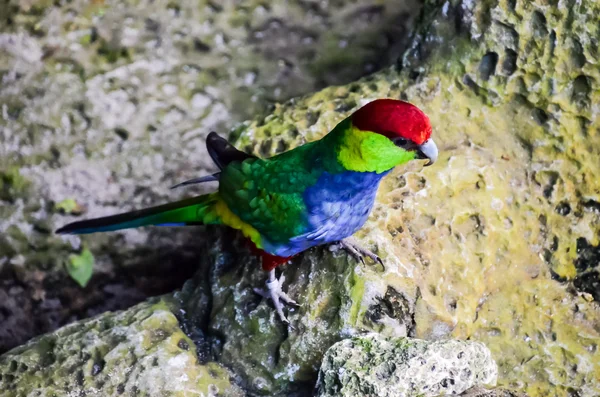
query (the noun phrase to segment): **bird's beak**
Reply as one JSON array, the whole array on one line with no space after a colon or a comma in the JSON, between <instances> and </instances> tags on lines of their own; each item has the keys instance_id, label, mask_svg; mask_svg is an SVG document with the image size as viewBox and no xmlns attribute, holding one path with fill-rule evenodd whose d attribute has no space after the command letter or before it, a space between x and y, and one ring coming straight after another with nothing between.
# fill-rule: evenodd
<instances>
[{"instance_id":1,"label":"bird's beak","mask_svg":"<svg viewBox=\"0 0 600 397\"><path fill-rule=\"evenodd\" d=\"M418 147L417 154L417 158L422 159L427 159L430 161L424 166L429 166L433 164L437 159L438 155L438 151L437 147L435 143L431 138Z\"/></svg>"}]
</instances>

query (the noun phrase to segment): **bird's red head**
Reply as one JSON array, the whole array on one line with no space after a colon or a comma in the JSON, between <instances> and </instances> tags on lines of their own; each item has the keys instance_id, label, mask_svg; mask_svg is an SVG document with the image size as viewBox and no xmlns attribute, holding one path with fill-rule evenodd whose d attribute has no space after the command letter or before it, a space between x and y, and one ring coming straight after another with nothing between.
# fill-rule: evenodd
<instances>
[{"instance_id":1,"label":"bird's red head","mask_svg":"<svg viewBox=\"0 0 600 397\"><path fill-rule=\"evenodd\" d=\"M363 131L369 131L384 135L394 141L398 139L410 140L417 145L421 145L429 139L432 131L431 125L429 119L426 114L417 107L407 102L393 99L378 99L367 104L352 114L351 119L354 126Z\"/></svg>"}]
</instances>

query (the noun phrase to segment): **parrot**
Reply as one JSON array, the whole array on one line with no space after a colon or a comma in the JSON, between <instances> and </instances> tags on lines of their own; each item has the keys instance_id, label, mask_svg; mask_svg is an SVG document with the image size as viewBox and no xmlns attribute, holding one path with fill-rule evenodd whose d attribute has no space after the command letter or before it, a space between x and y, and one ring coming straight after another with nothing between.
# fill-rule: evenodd
<instances>
[{"instance_id":1,"label":"parrot","mask_svg":"<svg viewBox=\"0 0 600 397\"><path fill-rule=\"evenodd\" d=\"M218 168L218 172L185 181L171 188L215 181L219 184L215 192L157 206L114 215L70 223L55 231L59 234L86 234L146 226L222 225L240 231L252 251L261 258L262 269L268 273L265 289L254 288L255 292L272 301L279 318L285 323L290 324L283 311L284 304L298 305L282 288L285 276L276 277L275 269L297 255L316 246L336 244L364 263L364 256L384 264L378 255L360 246L352 236L367 220L374 205L380 181L396 167L413 160L427 160L426 166L433 164L438 156L438 148L431 137L432 127L428 116L415 105L405 101L389 98L380 98L367 103L341 121L323 137L268 158L261 158L237 149L234 145L213 131L206 137L206 147L209 155Z\"/></svg>"}]
</instances>

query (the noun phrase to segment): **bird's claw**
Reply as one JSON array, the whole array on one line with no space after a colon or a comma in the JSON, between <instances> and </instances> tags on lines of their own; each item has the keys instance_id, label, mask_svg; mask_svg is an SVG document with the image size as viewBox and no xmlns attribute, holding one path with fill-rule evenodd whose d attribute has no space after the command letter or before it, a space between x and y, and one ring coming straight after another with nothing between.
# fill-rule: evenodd
<instances>
[{"instance_id":1,"label":"bird's claw","mask_svg":"<svg viewBox=\"0 0 600 397\"><path fill-rule=\"evenodd\" d=\"M280 279L274 277L270 277L266 282L266 290L255 288L254 287L254 291L265 298L272 300L276 310L281 320L286 324L291 326L289 321L286 317L283 312L283 304L280 302L282 301L287 304L292 306L299 307L300 305L295 301L280 288L285 280L285 276L281 276Z\"/></svg>"},{"instance_id":2,"label":"bird's claw","mask_svg":"<svg viewBox=\"0 0 600 397\"><path fill-rule=\"evenodd\" d=\"M375 254L371 251L361 246L352 238L348 238L340 241L341 247L347 251L358 260L362 261L362 264L366 264L364 257L366 256L374 261L379 263L384 266L383 260L379 256Z\"/></svg>"}]
</instances>

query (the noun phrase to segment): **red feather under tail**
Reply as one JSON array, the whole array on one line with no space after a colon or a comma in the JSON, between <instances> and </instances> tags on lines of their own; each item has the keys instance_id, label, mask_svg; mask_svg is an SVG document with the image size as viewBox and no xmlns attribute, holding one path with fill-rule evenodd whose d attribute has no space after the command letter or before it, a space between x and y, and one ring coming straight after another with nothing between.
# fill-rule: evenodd
<instances>
[{"instance_id":1,"label":"red feather under tail","mask_svg":"<svg viewBox=\"0 0 600 397\"><path fill-rule=\"evenodd\" d=\"M284 257L272 255L268 253L263 250L256 247L256 245L249 240L247 240L248 245L252 253L260 256L262 260L262 269L265 271L270 271L283 264L289 261L293 257Z\"/></svg>"}]
</instances>

